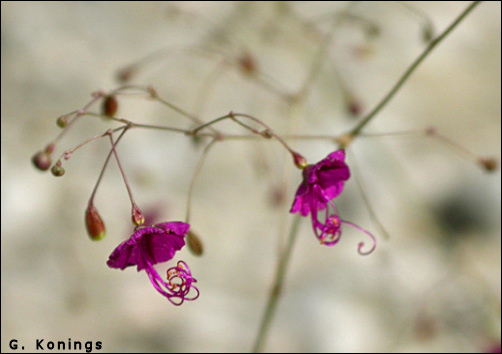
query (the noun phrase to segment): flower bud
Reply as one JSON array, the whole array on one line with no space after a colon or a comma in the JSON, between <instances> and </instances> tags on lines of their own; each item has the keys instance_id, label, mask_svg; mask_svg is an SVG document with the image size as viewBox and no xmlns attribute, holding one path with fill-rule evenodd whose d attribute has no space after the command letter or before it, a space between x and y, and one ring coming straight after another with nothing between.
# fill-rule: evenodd
<instances>
[{"instance_id":1,"label":"flower bud","mask_svg":"<svg viewBox=\"0 0 502 354\"><path fill-rule=\"evenodd\" d=\"M257 63L255 58L248 52L244 52L240 57L239 60L238 58L240 68L244 74L251 76L252 75L256 74L258 68L257 67Z\"/></svg>"},{"instance_id":2,"label":"flower bud","mask_svg":"<svg viewBox=\"0 0 502 354\"><path fill-rule=\"evenodd\" d=\"M286 202L287 198L286 191L284 190L284 186L278 184L271 187L269 193L266 194L269 196L269 201L272 207L277 207L281 206Z\"/></svg>"},{"instance_id":3,"label":"flower bud","mask_svg":"<svg viewBox=\"0 0 502 354\"><path fill-rule=\"evenodd\" d=\"M59 128L64 128L66 127L68 123L69 117L68 115L63 115L59 117L56 122Z\"/></svg>"},{"instance_id":4,"label":"flower bud","mask_svg":"<svg viewBox=\"0 0 502 354\"><path fill-rule=\"evenodd\" d=\"M61 166L61 162L59 161L52 167L51 171L54 176L59 177L64 175L65 171L63 167Z\"/></svg>"},{"instance_id":5,"label":"flower bud","mask_svg":"<svg viewBox=\"0 0 502 354\"><path fill-rule=\"evenodd\" d=\"M307 166L307 160L301 155L299 153L293 152L293 157L294 163L296 167L302 170Z\"/></svg>"},{"instance_id":6,"label":"flower bud","mask_svg":"<svg viewBox=\"0 0 502 354\"><path fill-rule=\"evenodd\" d=\"M39 151L39 152L35 154L32 158L32 162L35 166L37 168L42 171L45 171L49 169L52 163L51 159L50 154L44 151Z\"/></svg>"},{"instance_id":7,"label":"flower bud","mask_svg":"<svg viewBox=\"0 0 502 354\"><path fill-rule=\"evenodd\" d=\"M486 171L491 172L496 171L498 167L498 163L496 159L492 157L480 157L478 161L480 164Z\"/></svg>"},{"instance_id":8,"label":"flower bud","mask_svg":"<svg viewBox=\"0 0 502 354\"><path fill-rule=\"evenodd\" d=\"M147 88L148 93L149 93L151 98L153 99L158 98L158 94L154 87L150 85Z\"/></svg>"},{"instance_id":9,"label":"flower bud","mask_svg":"<svg viewBox=\"0 0 502 354\"><path fill-rule=\"evenodd\" d=\"M353 98L352 98L347 102L346 107L346 108L349 114L356 117L360 115L362 111L362 105L358 101Z\"/></svg>"},{"instance_id":10,"label":"flower bud","mask_svg":"<svg viewBox=\"0 0 502 354\"><path fill-rule=\"evenodd\" d=\"M264 130L259 134L268 139L270 139L274 137L274 132L270 129L268 128Z\"/></svg>"},{"instance_id":11,"label":"flower bud","mask_svg":"<svg viewBox=\"0 0 502 354\"><path fill-rule=\"evenodd\" d=\"M432 25L426 25L422 30L421 37L422 35L422 39L426 44L434 39L434 29Z\"/></svg>"},{"instance_id":12,"label":"flower bud","mask_svg":"<svg viewBox=\"0 0 502 354\"><path fill-rule=\"evenodd\" d=\"M125 83L130 81L133 74L133 66L129 66L129 67L124 68L119 71L116 76L116 79L121 83Z\"/></svg>"},{"instance_id":13,"label":"flower bud","mask_svg":"<svg viewBox=\"0 0 502 354\"><path fill-rule=\"evenodd\" d=\"M106 234L105 226L97 210L93 204L89 204L86 210L85 215L85 222L88 234L92 241L98 241L104 238Z\"/></svg>"},{"instance_id":14,"label":"flower bud","mask_svg":"<svg viewBox=\"0 0 502 354\"><path fill-rule=\"evenodd\" d=\"M53 150L54 152L55 146L53 143L51 143L46 146L44 151L48 154L52 154Z\"/></svg>"},{"instance_id":15,"label":"flower bud","mask_svg":"<svg viewBox=\"0 0 502 354\"><path fill-rule=\"evenodd\" d=\"M428 136L432 136L437 134L437 128L433 126L430 126L432 127L428 127L425 131L425 134Z\"/></svg>"},{"instance_id":16,"label":"flower bud","mask_svg":"<svg viewBox=\"0 0 502 354\"><path fill-rule=\"evenodd\" d=\"M143 225L145 221L145 219L141 211L137 205L135 203L132 208L132 222L137 226Z\"/></svg>"},{"instance_id":17,"label":"flower bud","mask_svg":"<svg viewBox=\"0 0 502 354\"><path fill-rule=\"evenodd\" d=\"M203 253L203 245L199 237L194 233L190 230L187 234L186 238L188 247L193 254L197 256L201 256Z\"/></svg>"},{"instance_id":18,"label":"flower bud","mask_svg":"<svg viewBox=\"0 0 502 354\"><path fill-rule=\"evenodd\" d=\"M118 103L114 95L108 95L110 96L106 96L102 104L101 110L101 114L109 117L113 117L117 111L118 107Z\"/></svg>"}]
</instances>

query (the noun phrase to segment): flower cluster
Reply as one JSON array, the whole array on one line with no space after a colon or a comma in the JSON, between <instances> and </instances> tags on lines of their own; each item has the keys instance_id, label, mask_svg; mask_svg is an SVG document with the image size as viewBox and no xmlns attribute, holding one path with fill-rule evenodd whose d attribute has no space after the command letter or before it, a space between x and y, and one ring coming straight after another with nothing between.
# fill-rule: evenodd
<instances>
[{"instance_id":1,"label":"flower cluster","mask_svg":"<svg viewBox=\"0 0 502 354\"><path fill-rule=\"evenodd\" d=\"M345 151L341 149L330 154L324 159L314 165L307 165L303 170L303 180L297 190L293 204L290 213L298 213L303 216L311 215L313 229L316 236L323 245L332 246L336 244L340 240L342 232L341 228L343 224L349 225L368 235L373 240L373 245L371 249L365 252L361 251L365 243L359 243L358 253L366 255L374 251L376 245L376 241L373 235L366 230L348 221L342 220L339 216L337 209L332 200L337 197L342 193L344 186L344 182L350 178L350 172L349 168L345 162ZM323 221L319 221L319 211L325 210Z\"/></svg>"},{"instance_id":2,"label":"flower cluster","mask_svg":"<svg viewBox=\"0 0 502 354\"><path fill-rule=\"evenodd\" d=\"M195 300L199 295L198 289L193 285L196 281L192 276L189 268L184 261L179 261L176 266L168 269L167 274L167 281L163 280L154 267L155 264L169 261L173 258L176 252L180 250L185 244L184 238L188 231L190 226L182 222L167 222L149 226L139 227L133 235L127 240L123 242L112 252L107 263L109 267L113 268L124 269L130 266L137 266L138 271L145 270L154 288L171 302L176 305L180 305L186 300ZM191 297L187 297L192 289L195 291L195 295Z\"/></svg>"}]
</instances>

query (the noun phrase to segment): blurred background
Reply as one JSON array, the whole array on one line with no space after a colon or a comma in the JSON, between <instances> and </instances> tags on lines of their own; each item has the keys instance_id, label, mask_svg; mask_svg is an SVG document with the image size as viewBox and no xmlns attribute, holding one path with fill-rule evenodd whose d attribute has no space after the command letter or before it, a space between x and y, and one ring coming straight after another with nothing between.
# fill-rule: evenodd
<instances>
[{"instance_id":1,"label":"blurred background","mask_svg":"<svg viewBox=\"0 0 502 354\"><path fill-rule=\"evenodd\" d=\"M204 255L196 258L185 248L175 256L189 264L201 293L199 300L174 307L153 289L144 271L108 269L106 262L111 251L132 234L129 199L114 160L110 165L94 201L108 229L104 241L90 242L83 223L85 209L109 148L109 140L100 139L79 150L63 165L67 172L61 179L35 169L29 159L59 134L56 118L84 106L94 91L116 89L118 71L148 56L134 71L130 82L155 87L161 97L208 122L231 111L252 114L283 135L341 135L377 104L436 33L440 33L468 6L466 2L176 2L5 2L1 3L1 286L1 351L10 351L9 340L16 339L28 350L35 350L35 339L103 342L102 352L220 352L251 351L272 282L278 255L293 219L288 212L301 175L278 142L261 139L219 142L211 149L193 193L191 225L204 244ZM370 215L355 178L351 178L337 204L341 216L373 232L379 241L376 251L366 258L357 254L357 245L365 236L349 227L336 247L319 247L307 218L303 219L282 296L264 349L276 352L487 352L500 345L501 251L501 170L490 173L480 168L473 157L422 134L401 136L357 138L348 149L348 164L363 186L370 205L390 236L386 237ZM443 136L478 155L501 158L501 89L500 2L482 2L418 69L388 106L367 126L366 134L424 130L432 126ZM148 215L157 215L157 221L184 220L189 182L207 139L196 142L178 133L136 129L127 134L117 149L139 207ZM193 128L193 123L165 106L139 96L120 96L117 116L136 122ZM53 157L116 124L84 116L57 145ZM337 148L330 140L287 140L313 164ZM214 127L225 133L247 134L240 126L225 121ZM328 32L332 34L320 57L317 50ZM304 87L305 98L293 104L291 98Z\"/></svg>"}]
</instances>

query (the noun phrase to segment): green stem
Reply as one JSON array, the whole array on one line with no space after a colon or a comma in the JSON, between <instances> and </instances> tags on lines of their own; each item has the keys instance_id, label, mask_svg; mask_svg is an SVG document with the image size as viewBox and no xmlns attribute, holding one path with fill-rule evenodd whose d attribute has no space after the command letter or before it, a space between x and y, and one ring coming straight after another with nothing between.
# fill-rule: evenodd
<instances>
[{"instance_id":1,"label":"green stem","mask_svg":"<svg viewBox=\"0 0 502 354\"><path fill-rule=\"evenodd\" d=\"M481 1L473 1L445 31L431 42L425 50L411 65L400 78L394 86L389 92L371 112L350 132L350 135L357 136L360 132L388 103L417 68L440 42L464 19L475 7L481 3Z\"/></svg>"},{"instance_id":2,"label":"green stem","mask_svg":"<svg viewBox=\"0 0 502 354\"><path fill-rule=\"evenodd\" d=\"M197 178L200 174L200 172L210 150L218 140L215 137L204 149L197 164L193 173L189 188L187 200L186 219L186 223L190 223L191 210L191 206L193 191Z\"/></svg>"},{"instance_id":3,"label":"green stem","mask_svg":"<svg viewBox=\"0 0 502 354\"><path fill-rule=\"evenodd\" d=\"M286 247L280 255L273 286L271 289L270 293L263 317L259 328L259 332L253 348L253 352L257 353L262 351L268 331L280 297L283 285L287 268L299 228L299 225L302 218L298 216L295 216L288 239Z\"/></svg>"}]
</instances>

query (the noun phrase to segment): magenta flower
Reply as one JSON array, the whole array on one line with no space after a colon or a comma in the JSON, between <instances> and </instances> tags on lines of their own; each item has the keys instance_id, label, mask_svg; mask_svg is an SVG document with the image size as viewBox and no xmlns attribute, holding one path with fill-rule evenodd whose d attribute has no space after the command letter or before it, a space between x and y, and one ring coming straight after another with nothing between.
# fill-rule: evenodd
<instances>
[{"instance_id":1,"label":"magenta flower","mask_svg":"<svg viewBox=\"0 0 502 354\"><path fill-rule=\"evenodd\" d=\"M345 163L345 151L342 149L332 153L315 165L308 165L303 171L303 181L296 193L295 199L290 212L293 213L299 212L302 216L306 216L310 213L325 209L329 201L335 198L342 193L345 181L350 178L350 172L348 167Z\"/></svg>"},{"instance_id":2,"label":"magenta flower","mask_svg":"<svg viewBox=\"0 0 502 354\"><path fill-rule=\"evenodd\" d=\"M191 284L197 282L192 276L189 268L183 261L179 261L175 267L172 267L167 270L167 281L164 281L153 266L156 264L168 261L174 257L175 252L180 250L185 244L184 238L188 231L190 226L182 222L167 222L149 226L137 228L136 232L127 240L123 242L112 252L107 263L109 267L113 268L124 269L130 266L137 266L137 271L145 270L152 284L158 292L165 296L169 301L175 305L180 305L186 300L195 300L199 295L198 289ZM197 293L192 297L186 297L192 288Z\"/></svg>"},{"instance_id":3,"label":"magenta flower","mask_svg":"<svg viewBox=\"0 0 502 354\"><path fill-rule=\"evenodd\" d=\"M368 235L374 241L371 250L364 252L360 250L365 246L363 242L359 243L358 252L365 255L373 252L376 246L376 241L373 235L366 230L348 221L342 220L339 216L337 209L332 200L342 193L344 186L344 182L350 178L350 171L345 161L345 151L341 149L330 154L324 159L314 165L307 165L303 171L303 180L296 193L294 201L290 213L299 213L303 216L311 215L313 229L316 236L323 245L332 246L336 244L340 239L342 232L341 227L343 223L351 226ZM324 222L319 221L318 212L325 210ZM334 212L330 214L330 206Z\"/></svg>"}]
</instances>

